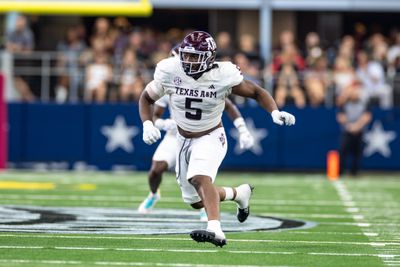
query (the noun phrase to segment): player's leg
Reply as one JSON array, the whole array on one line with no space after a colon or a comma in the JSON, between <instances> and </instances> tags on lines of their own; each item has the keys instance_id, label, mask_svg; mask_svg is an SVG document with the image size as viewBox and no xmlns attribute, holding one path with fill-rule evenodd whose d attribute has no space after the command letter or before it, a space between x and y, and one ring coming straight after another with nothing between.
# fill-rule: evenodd
<instances>
[{"instance_id":1,"label":"player's leg","mask_svg":"<svg viewBox=\"0 0 400 267\"><path fill-rule=\"evenodd\" d=\"M148 180L149 186L151 193L155 194L158 190L162 180L162 176L164 172L168 170L169 166L167 162L165 161L154 161L153 159L152 164L150 170L148 174Z\"/></svg>"},{"instance_id":2,"label":"player's leg","mask_svg":"<svg viewBox=\"0 0 400 267\"><path fill-rule=\"evenodd\" d=\"M148 195L139 206L138 211L140 213L148 213L155 205L160 198L159 188L162 180L162 176L164 172L168 170L170 167L175 165L176 149L176 137L172 134L166 134L164 138L158 147L153 156L152 166L151 167L148 176L148 180L150 191Z\"/></svg>"},{"instance_id":3,"label":"player's leg","mask_svg":"<svg viewBox=\"0 0 400 267\"><path fill-rule=\"evenodd\" d=\"M246 221L250 213L250 206L249 208L250 200L254 187L249 184L243 184L237 187L217 187L218 193L219 191L220 201L232 201L236 202L237 206L237 217L238 221L242 223L242 222Z\"/></svg>"},{"instance_id":4,"label":"player's leg","mask_svg":"<svg viewBox=\"0 0 400 267\"><path fill-rule=\"evenodd\" d=\"M152 164L151 168L148 175L148 181L150 189L150 191L148 195L141 203L138 208L138 212L141 213L147 213L151 211L154 207L157 202L160 198L161 197L158 189L160 185L162 180L162 173L168 169L168 164L164 161L153 161Z\"/></svg>"},{"instance_id":5,"label":"player's leg","mask_svg":"<svg viewBox=\"0 0 400 267\"><path fill-rule=\"evenodd\" d=\"M208 220L220 220L219 212L219 208L220 198L217 188L213 185L211 177L203 175L197 175L190 179L189 181L195 188L202 201L201 200L201 204L205 209L207 213Z\"/></svg>"},{"instance_id":6,"label":"player's leg","mask_svg":"<svg viewBox=\"0 0 400 267\"><path fill-rule=\"evenodd\" d=\"M220 165L226 154L227 148L227 144L224 130L222 127L215 130L209 134L195 139L191 139L190 149L188 149L188 153L189 157L185 157L187 164L186 182L189 181L193 196L191 200L192 207L196 207L195 203L199 203L198 208L204 206L208 217L208 221L206 230L196 230L191 233L191 237L196 241L201 242L209 242L221 247L226 244L226 238L221 228L220 221L219 207L220 199L219 192L213 183L217 174Z\"/></svg>"}]
</instances>

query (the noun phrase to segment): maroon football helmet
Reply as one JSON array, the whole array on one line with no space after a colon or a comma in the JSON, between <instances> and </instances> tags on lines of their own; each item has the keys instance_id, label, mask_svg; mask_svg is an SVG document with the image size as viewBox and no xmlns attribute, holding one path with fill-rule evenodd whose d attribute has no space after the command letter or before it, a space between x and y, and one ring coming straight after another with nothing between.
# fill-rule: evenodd
<instances>
[{"instance_id":1,"label":"maroon football helmet","mask_svg":"<svg viewBox=\"0 0 400 267\"><path fill-rule=\"evenodd\" d=\"M206 32L202 31L194 31L186 36L183 40L179 48L179 56L182 66L184 70L187 75L193 75L201 73L206 71L212 67L215 60L217 47L215 42L211 35Z\"/></svg>"}]
</instances>

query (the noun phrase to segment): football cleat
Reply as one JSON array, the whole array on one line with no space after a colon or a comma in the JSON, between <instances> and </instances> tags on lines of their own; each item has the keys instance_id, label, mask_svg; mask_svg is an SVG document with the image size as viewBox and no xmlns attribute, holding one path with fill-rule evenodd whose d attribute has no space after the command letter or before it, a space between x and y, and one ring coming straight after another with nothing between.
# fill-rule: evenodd
<instances>
[{"instance_id":1,"label":"football cleat","mask_svg":"<svg viewBox=\"0 0 400 267\"><path fill-rule=\"evenodd\" d=\"M226 239L223 237L219 237L213 232L205 230L195 230L190 233L191 238L195 241L200 242L208 242L213 244L216 246L222 247L227 244Z\"/></svg>"},{"instance_id":2,"label":"football cleat","mask_svg":"<svg viewBox=\"0 0 400 267\"><path fill-rule=\"evenodd\" d=\"M208 220L208 217L206 212L205 209L206 208L201 208L199 212L200 220L200 221L205 222L209 221Z\"/></svg>"},{"instance_id":3,"label":"football cleat","mask_svg":"<svg viewBox=\"0 0 400 267\"><path fill-rule=\"evenodd\" d=\"M237 212L237 217L238 221L242 223L242 222L246 221L250 213L250 211L249 202L253 192L254 188L254 187L249 184L245 184L238 186L236 189L237 194L235 200L234 200L237 204L238 205Z\"/></svg>"},{"instance_id":4,"label":"football cleat","mask_svg":"<svg viewBox=\"0 0 400 267\"><path fill-rule=\"evenodd\" d=\"M144 214L148 213L152 210L156 203L160 198L160 194L158 190L157 193L153 194L154 193L150 192L146 199L142 202L138 208L138 213Z\"/></svg>"}]
</instances>

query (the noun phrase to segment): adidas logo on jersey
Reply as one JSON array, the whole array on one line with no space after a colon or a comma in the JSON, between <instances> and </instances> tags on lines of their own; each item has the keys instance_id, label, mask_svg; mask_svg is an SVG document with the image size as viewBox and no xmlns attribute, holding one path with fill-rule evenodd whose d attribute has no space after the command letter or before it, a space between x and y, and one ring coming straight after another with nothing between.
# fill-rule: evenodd
<instances>
[{"instance_id":1,"label":"adidas logo on jersey","mask_svg":"<svg viewBox=\"0 0 400 267\"><path fill-rule=\"evenodd\" d=\"M209 86L208 89L214 90L215 88L213 84Z\"/></svg>"}]
</instances>

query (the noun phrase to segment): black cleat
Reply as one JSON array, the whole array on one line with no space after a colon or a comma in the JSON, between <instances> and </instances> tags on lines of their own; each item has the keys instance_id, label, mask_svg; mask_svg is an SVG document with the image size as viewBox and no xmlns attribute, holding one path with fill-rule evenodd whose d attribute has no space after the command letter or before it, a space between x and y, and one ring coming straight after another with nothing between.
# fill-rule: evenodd
<instances>
[{"instance_id":1,"label":"black cleat","mask_svg":"<svg viewBox=\"0 0 400 267\"><path fill-rule=\"evenodd\" d=\"M246 221L250 213L250 208L248 207L243 209L237 208L237 218L240 223L242 223Z\"/></svg>"},{"instance_id":2,"label":"black cleat","mask_svg":"<svg viewBox=\"0 0 400 267\"><path fill-rule=\"evenodd\" d=\"M226 245L226 239L216 237L214 232L210 232L205 230L195 230L191 232L190 235L192 239L198 242L208 242L214 244L215 246L224 247L222 246Z\"/></svg>"},{"instance_id":3,"label":"black cleat","mask_svg":"<svg viewBox=\"0 0 400 267\"><path fill-rule=\"evenodd\" d=\"M246 208L242 209L238 207L237 210L237 218L240 223L242 223L246 221L250 213L250 206L249 206ZM248 184L249 188L250 188L250 192L248 194L248 201L249 201L254 189L254 187L252 185Z\"/></svg>"}]
</instances>

